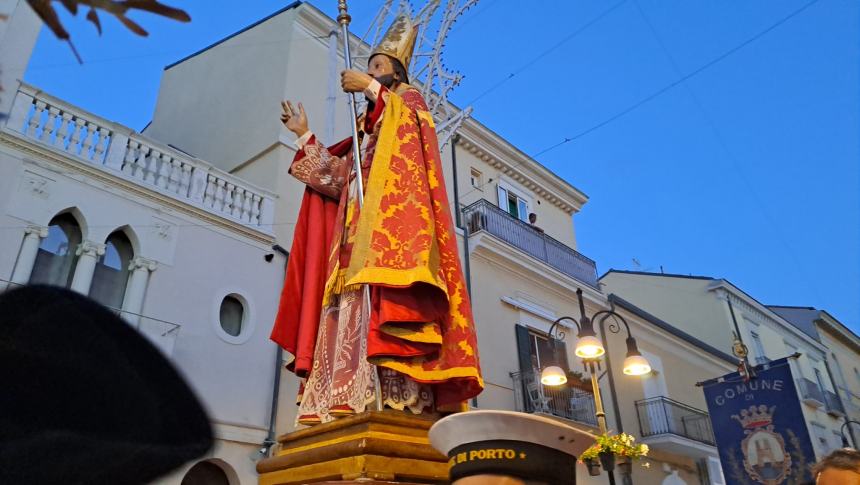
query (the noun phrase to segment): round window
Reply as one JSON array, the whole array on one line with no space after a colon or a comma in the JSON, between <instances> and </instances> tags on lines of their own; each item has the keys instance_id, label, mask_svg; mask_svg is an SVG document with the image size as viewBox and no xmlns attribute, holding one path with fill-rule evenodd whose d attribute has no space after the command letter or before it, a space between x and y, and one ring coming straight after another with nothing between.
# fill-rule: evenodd
<instances>
[{"instance_id":1,"label":"round window","mask_svg":"<svg viewBox=\"0 0 860 485\"><path fill-rule=\"evenodd\" d=\"M220 308L220 324L223 330L229 335L235 337L239 336L242 331L245 309L241 301L235 295L227 295L222 301Z\"/></svg>"}]
</instances>

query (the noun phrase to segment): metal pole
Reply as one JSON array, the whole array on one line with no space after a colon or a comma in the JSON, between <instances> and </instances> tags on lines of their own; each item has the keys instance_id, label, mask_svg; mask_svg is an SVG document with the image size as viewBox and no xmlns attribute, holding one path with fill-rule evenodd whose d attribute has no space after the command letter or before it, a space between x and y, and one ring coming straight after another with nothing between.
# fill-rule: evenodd
<instances>
[{"instance_id":1,"label":"metal pole","mask_svg":"<svg viewBox=\"0 0 860 485\"><path fill-rule=\"evenodd\" d=\"M599 386L596 365L596 361L592 360L588 360L587 363L591 376L591 381L595 403L595 414L597 418L599 430L601 434L606 434L607 430L606 423L601 394Z\"/></svg>"},{"instance_id":2,"label":"metal pole","mask_svg":"<svg viewBox=\"0 0 860 485\"><path fill-rule=\"evenodd\" d=\"M849 444L847 437L845 433L846 426L851 435L853 441L854 437L852 432L850 424L856 424L860 425L860 421L852 420L846 418L845 422L842 425L840 429L840 433L843 439L843 443L847 448ZM857 445L856 440L855 442L855 448Z\"/></svg>"},{"instance_id":3,"label":"metal pole","mask_svg":"<svg viewBox=\"0 0 860 485\"><path fill-rule=\"evenodd\" d=\"M349 93L348 96L351 116L350 123L352 130L352 142L356 189L359 209L363 208L363 177L361 164L360 143L358 131L355 93ZM351 57L349 43L349 34L348 27L352 17L348 14L347 0L338 0L338 14L337 20L341 27L346 70L352 69ZM377 411L383 411L383 404L381 392L381 382L378 367L374 366L374 374L376 382L375 389L375 395ZM363 290L364 305L368 312L368 319L371 308L370 290L369 285L364 285Z\"/></svg>"},{"instance_id":4,"label":"metal pole","mask_svg":"<svg viewBox=\"0 0 860 485\"><path fill-rule=\"evenodd\" d=\"M361 165L360 143L359 138L357 120L358 117L356 105L355 92L348 95L351 117L350 124L352 128L352 142L354 164L354 168L356 175L356 184L360 209L363 205L363 183ZM352 17L347 12L348 9L346 0L338 0L338 7L339 13L337 20L341 27L343 42L345 65L347 70L352 69L352 65L349 42L349 34L348 27Z\"/></svg>"},{"instance_id":5,"label":"metal pole","mask_svg":"<svg viewBox=\"0 0 860 485\"><path fill-rule=\"evenodd\" d=\"M456 221L457 227L463 228L464 272L467 288L467 292L471 298L472 295L471 280L470 253L469 244L470 231L468 221L464 221L462 217L463 212L460 206L458 183L458 168L456 154L456 146L460 137L458 133L452 139L451 149L454 193L454 200Z\"/></svg>"},{"instance_id":6,"label":"metal pole","mask_svg":"<svg viewBox=\"0 0 860 485\"><path fill-rule=\"evenodd\" d=\"M735 330L736 335L738 340L745 346L739 327L732 304L730 298L732 297L726 292L726 302L728 306ZM747 368L746 372L751 373L751 367L749 363L748 355L743 357L743 361Z\"/></svg>"},{"instance_id":7,"label":"metal pole","mask_svg":"<svg viewBox=\"0 0 860 485\"><path fill-rule=\"evenodd\" d=\"M604 356L606 364L609 381L610 393L612 399L613 409L615 415L617 432L624 433L618 399L615 387L614 376L612 372L612 368L610 354L608 347L608 341L605 330L605 325L604 325L606 318L601 318L599 322L599 328L600 330L602 343L605 350Z\"/></svg>"},{"instance_id":8,"label":"metal pole","mask_svg":"<svg viewBox=\"0 0 860 485\"><path fill-rule=\"evenodd\" d=\"M461 220L461 215L459 195L456 150L456 146L459 139L459 135L455 134L452 139L451 150L452 165L453 187L454 200L455 210L454 209L456 227L462 228L463 224Z\"/></svg>"},{"instance_id":9,"label":"metal pole","mask_svg":"<svg viewBox=\"0 0 860 485\"><path fill-rule=\"evenodd\" d=\"M597 362L596 360L586 360L591 376L591 381L595 403L595 414L597 418L599 430L602 435L607 433L605 414L603 407L602 398L599 386L596 366ZM606 470L608 475L610 485L615 485L614 470Z\"/></svg>"},{"instance_id":10,"label":"metal pole","mask_svg":"<svg viewBox=\"0 0 860 485\"><path fill-rule=\"evenodd\" d=\"M266 451L266 457L270 453L271 449L277 442L275 439L275 431L276 425L280 391L280 383L282 374L283 362L283 348L277 344L275 359L275 372L270 411L269 424L267 432L267 436L263 443ZM277 244L271 248L280 253L285 257L284 266L284 277L286 274L289 258L289 254L284 248Z\"/></svg>"}]
</instances>

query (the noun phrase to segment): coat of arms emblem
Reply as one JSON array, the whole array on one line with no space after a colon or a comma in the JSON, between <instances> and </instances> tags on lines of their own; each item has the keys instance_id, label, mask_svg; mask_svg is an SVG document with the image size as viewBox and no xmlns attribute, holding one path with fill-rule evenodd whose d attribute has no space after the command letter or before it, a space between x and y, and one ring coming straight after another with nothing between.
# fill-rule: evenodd
<instances>
[{"instance_id":1,"label":"coat of arms emblem","mask_svg":"<svg viewBox=\"0 0 860 485\"><path fill-rule=\"evenodd\" d=\"M776 406L753 405L746 409L742 409L738 415L731 415L732 419L737 420L744 430L745 437L741 443L744 468L752 479L766 485L776 485L782 483L789 473L792 462L783 438L780 434L774 431L773 416Z\"/></svg>"}]
</instances>

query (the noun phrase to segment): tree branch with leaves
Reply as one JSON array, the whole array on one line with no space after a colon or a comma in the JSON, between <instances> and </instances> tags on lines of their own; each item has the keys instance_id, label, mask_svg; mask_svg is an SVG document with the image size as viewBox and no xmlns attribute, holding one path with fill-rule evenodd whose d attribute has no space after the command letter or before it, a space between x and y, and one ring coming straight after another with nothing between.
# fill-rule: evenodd
<instances>
[{"instance_id":1,"label":"tree branch with leaves","mask_svg":"<svg viewBox=\"0 0 860 485\"><path fill-rule=\"evenodd\" d=\"M85 18L94 24L100 36L102 32L101 21L97 12L101 11L114 17L135 34L142 36L148 36L148 32L136 22L127 17L127 12L135 10L144 11L182 22L188 22L192 19L185 11L163 4L156 0L26 0L44 23L48 26L58 39L67 41L78 61L82 63L81 58L71 41L70 35L61 22L53 4L58 1L71 15L77 15L79 8L84 7L90 7Z\"/></svg>"}]
</instances>

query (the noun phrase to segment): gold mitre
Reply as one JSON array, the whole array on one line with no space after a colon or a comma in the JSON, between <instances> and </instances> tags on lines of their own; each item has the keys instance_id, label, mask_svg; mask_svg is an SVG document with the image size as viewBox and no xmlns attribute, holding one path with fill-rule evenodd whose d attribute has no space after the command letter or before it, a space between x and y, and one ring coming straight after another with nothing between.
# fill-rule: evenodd
<instances>
[{"instance_id":1,"label":"gold mitre","mask_svg":"<svg viewBox=\"0 0 860 485\"><path fill-rule=\"evenodd\" d=\"M380 42L371 53L370 58L377 54L385 54L399 61L408 72L413 52L418 31L417 27L407 15L401 15L396 18Z\"/></svg>"}]
</instances>

